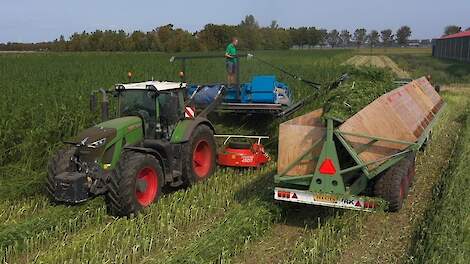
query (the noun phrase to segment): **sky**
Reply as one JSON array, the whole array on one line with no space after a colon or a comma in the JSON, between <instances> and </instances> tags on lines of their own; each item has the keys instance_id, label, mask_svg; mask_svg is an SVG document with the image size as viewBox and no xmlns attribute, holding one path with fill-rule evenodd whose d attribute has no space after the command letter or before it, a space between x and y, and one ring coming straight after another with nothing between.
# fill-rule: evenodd
<instances>
[{"instance_id":1,"label":"sky","mask_svg":"<svg viewBox=\"0 0 470 264\"><path fill-rule=\"evenodd\" d=\"M67 38L74 32L91 31L98 29L123 29L128 32L136 30L149 31L156 27L170 23L193 32L199 30L207 23L222 24L239 24L246 14L253 14L261 26L269 25L272 20L276 20L282 27L314 26L318 28L353 30L360 27L379 30L390 28L395 30L404 24L410 26L413 32L412 38L418 39L440 37L446 25L456 24L465 28L470 27L470 0L432 0L337 0L318 1L310 0L253 0L213 1L203 0L195 1L133 0L40 0L3 0L0 6L0 42L36 42L54 40L62 34Z\"/></svg>"}]
</instances>

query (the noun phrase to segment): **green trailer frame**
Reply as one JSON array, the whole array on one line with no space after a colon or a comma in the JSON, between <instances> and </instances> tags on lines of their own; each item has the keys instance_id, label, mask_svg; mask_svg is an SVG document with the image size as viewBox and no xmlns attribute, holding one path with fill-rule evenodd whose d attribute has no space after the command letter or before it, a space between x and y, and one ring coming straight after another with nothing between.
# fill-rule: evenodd
<instances>
[{"instance_id":1,"label":"green trailer frame","mask_svg":"<svg viewBox=\"0 0 470 264\"><path fill-rule=\"evenodd\" d=\"M326 135L312 144L309 148L283 170L274 176L275 187L274 198L277 200L293 202L369 211L376 207L376 197L360 196L366 189L370 181L405 158L411 153L416 153L430 137L431 131L445 107L444 103L418 139L414 142L404 141L359 133L343 132L337 128L343 121L333 118L326 118ZM367 163L362 161L359 154L377 142L388 142L405 145L405 149L399 152ZM317 163L313 174L294 176L286 176L288 172L307 158L322 161ZM341 166L336 145L338 142L343 146L353 163L345 168ZM363 145L359 150L355 149L346 141L345 136L353 136L368 139L368 143ZM312 156L312 151L323 142L322 150L318 156ZM376 163L382 163L371 170L368 166ZM321 170L321 165L326 165L327 172ZM352 183L349 179L353 179Z\"/></svg>"}]
</instances>

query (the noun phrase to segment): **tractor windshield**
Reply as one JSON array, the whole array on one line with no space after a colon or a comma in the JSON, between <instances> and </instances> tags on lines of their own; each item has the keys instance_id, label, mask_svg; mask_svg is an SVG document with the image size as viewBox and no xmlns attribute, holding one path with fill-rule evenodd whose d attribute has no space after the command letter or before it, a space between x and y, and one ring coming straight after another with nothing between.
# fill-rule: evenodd
<instances>
[{"instance_id":1,"label":"tractor windshield","mask_svg":"<svg viewBox=\"0 0 470 264\"><path fill-rule=\"evenodd\" d=\"M127 90L120 93L120 107L119 111L121 116L142 116L150 119L155 120L156 114L155 98L156 94L154 92L147 90Z\"/></svg>"}]
</instances>

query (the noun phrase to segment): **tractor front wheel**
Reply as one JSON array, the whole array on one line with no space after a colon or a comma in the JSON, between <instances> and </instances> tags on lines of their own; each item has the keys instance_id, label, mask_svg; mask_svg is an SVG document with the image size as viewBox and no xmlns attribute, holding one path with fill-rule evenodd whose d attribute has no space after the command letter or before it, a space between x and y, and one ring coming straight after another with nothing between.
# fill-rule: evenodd
<instances>
[{"instance_id":1,"label":"tractor front wheel","mask_svg":"<svg viewBox=\"0 0 470 264\"><path fill-rule=\"evenodd\" d=\"M72 160L77 149L76 147L66 146L58 151L49 161L47 167L48 173L46 181L46 192L50 199L54 202L58 202L55 197L56 183L55 176L60 174L64 172L73 172L77 170L76 165Z\"/></svg>"},{"instance_id":2,"label":"tractor front wheel","mask_svg":"<svg viewBox=\"0 0 470 264\"><path fill-rule=\"evenodd\" d=\"M116 216L129 216L137 213L154 202L157 201L160 195L163 178L162 170L158 160L153 155L132 151L124 151L119 162L118 166L111 177L107 194L106 199L107 208L109 213Z\"/></svg>"},{"instance_id":3,"label":"tractor front wheel","mask_svg":"<svg viewBox=\"0 0 470 264\"><path fill-rule=\"evenodd\" d=\"M188 185L192 185L207 178L214 173L216 162L216 147L213 132L208 126L200 125L194 131L188 143L186 143L185 149L183 155L183 164L186 177L185 178Z\"/></svg>"}]
</instances>

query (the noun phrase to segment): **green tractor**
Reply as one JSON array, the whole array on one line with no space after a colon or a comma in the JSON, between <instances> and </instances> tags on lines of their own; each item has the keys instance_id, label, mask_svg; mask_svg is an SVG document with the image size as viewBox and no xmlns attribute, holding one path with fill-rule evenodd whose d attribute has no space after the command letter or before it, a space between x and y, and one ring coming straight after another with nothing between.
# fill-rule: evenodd
<instances>
[{"instance_id":1,"label":"green tractor","mask_svg":"<svg viewBox=\"0 0 470 264\"><path fill-rule=\"evenodd\" d=\"M139 83L119 84L112 90L106 91L102 89L91 94L91 110L96 110L98 94L102 93L101 111L103 122L81 132L71 141L66 142L66 147L58 151L48 164L48 174L46 188L49 195L54 202L73 204L81 203L100 195L104 195L109 214L117 216L129 216L137 213L159 199L163 186L190 186L209 177L215 171L216 149L214 137L214 127L206 117L218 104L223 93L222 88L215 101L196 116L189 106L194 95L185 102L185 83L148 81ZM108 120L108 97L110 93L117 99L116 106L117 118Z\"/></svg>"}]
</instances>

